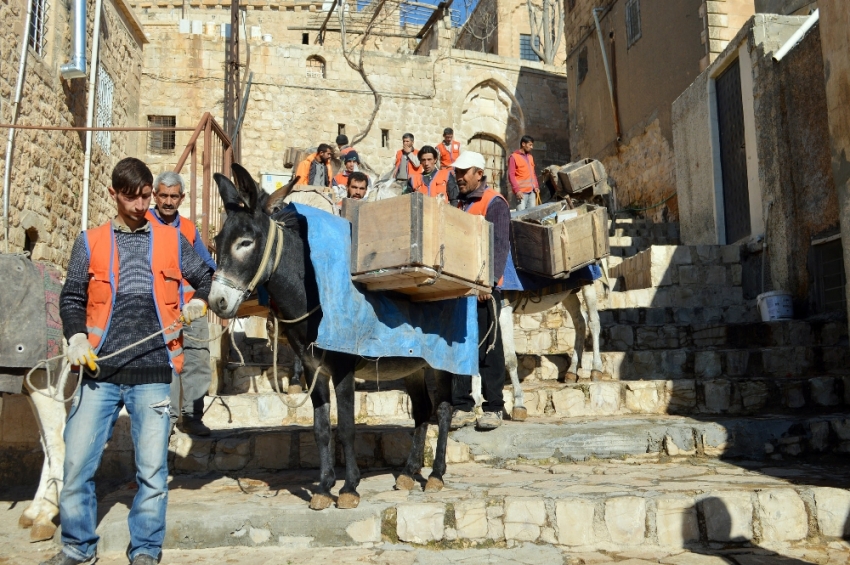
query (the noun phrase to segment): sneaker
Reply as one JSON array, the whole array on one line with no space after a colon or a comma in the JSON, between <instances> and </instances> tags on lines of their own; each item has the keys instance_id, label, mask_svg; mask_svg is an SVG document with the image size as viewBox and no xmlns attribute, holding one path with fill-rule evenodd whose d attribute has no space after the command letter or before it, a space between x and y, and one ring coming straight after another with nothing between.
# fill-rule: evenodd
<instances>
[{"instance_id":1,"label":"sneaker","mask_svg":"<svg viewBox=\"0 0 850 565\"><path fill-rule=\"evenodd\" d=\"M61 551L48 560L41 562L40 565L76 565L93 564L96 560L96 556L85 560L79 560L69 556L62 551Z\"/></svg>"},{"instance_id":2,"label":"sneaker","mask_svg":"<svg viewBox=\"0 0 850 565\"><path fill-rule=\"evenodd\" d=\"M200 419L183 417L182 423L178 424L178 428L182 432L190 435L201 436L210 436L211 431Z\"/></svg>"},{"instance_id":3,"label":"sneaker","mask_svg":"<svg viewBox=\"0 0 850 565\"><path fill-rule=\"evenodd\" d=\"M503 420L501 411L496 412L483 412L482 416L477 419L477 427L482 430L491 430L501 426Z\"/></svg>"},{"instance_id":4,"label":"sneaker","mask_svg":"<svg viewBox=\"0 0 850 565\"><path fill-rule=\"evenodd\" d=\"M142 554L140 553L132 560L131 565L157 565L159 561L155 558L147 554Z\"/></svg>"},{"instance_id":5,"label":"sneaker","mask_svg":"<svg viewBox=\"0 0 850 565\"><path fill-rule=\"evenodd\" d=\"M466 426L474 424L476 420L475 414L471 411L467 411L456 409L454 409L450 425L451 429L455 429L462 428Z\"/></svg>"}]
</instances>

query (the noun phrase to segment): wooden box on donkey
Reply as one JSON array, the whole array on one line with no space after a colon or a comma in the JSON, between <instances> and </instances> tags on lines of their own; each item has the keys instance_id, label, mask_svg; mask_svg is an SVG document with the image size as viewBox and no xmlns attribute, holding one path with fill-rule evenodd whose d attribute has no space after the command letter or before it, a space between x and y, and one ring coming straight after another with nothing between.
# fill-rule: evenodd
<instances>
[{"instance_id":1,"label":"wooden box on donkey","mask_svg":"<svg viewBox=\"0 0 850 565\"><path fill-rule=\"evenodd\" d=\"M369 203L348 199L343 200L342 215L352 223L351 254L351 280L364 284L369 291L390 290L409 295L412 301L433 301L489 293L493 276L493 227L484 217L468 214L437 199L415 193Z\"/></svg>"},{"instance_id":2,"label":"wooden box on donkey","mask_svg":"<svg viewBox=\"0 0 850 565\"><path fill-rule=\"evenodd\" d=\"M607 208L586 203L573 210L566 210L560 201L512 213L511 234L516 267L524 271L553 278L566 278L570 272L585 266L610 254Z\"/></svg>"}]
</instances>

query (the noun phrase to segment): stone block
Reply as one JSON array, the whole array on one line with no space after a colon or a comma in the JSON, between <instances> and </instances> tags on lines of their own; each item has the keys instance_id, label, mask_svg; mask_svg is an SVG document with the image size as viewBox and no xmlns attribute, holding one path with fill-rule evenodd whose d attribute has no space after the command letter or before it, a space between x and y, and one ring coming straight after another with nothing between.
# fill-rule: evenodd
<instances>
[{"instance_id":1,"label":"stone block","mask_svg":"<svg viewBox=\"0 0 850 565\"><path fill-rule=\"evenodd\" d=\"M780 383L783 403L787 408L800 408L806 405L806 400L804 390L804 383L797 381L793 382Z\"/></svg>"},{"instance_id":2,"label":"stone block","mask_svg":"<svg viewBox=\"0 0 850 565\"><path fill-rule=\"evenodd\" d=\"M394 466L400 466L404 464L409 454L412 444L412 436L410 432L402 430L384 433L381 436L381 442L384 461L387 465Z\"/></svg>"},{"instance_id":3,"label":"stone block","mask_svg":"<svg viewBox=\"0 0 850 565\"><path fill-rule=\"evenodd\" d=\"M215 445L215 454L213 460L214 465L216 469L224 471L230 471L242 469L246 466L250 458L251 444L251 438L227 438L218 440Z\"/></svg>"},{"instance_id":4,"label":"stone block","mask_svg":"<svg viewBox=\"0 0 850 565\"><path fill-rule=\"evenodd\" d=\"M803 501L793 489L772 489L759 491L757 495L759 503L759 516L762 529L762 541L779 542L796 541L804 539L808 533L808 518Z\"/></svg>"},{"instance_id":5,"label":"stone block","mask_svg":"<svg viewBox=\"0 0 850 565\"><path fill-rule=\"evenodd\" d=\"M181 471L190 472L204 472L209 470L210 457L214 443L211 438L200 438L191 436L181 433L176 433L172 435L170 449L175 455L174 462L174 468Z\"/></svg>"},{"instance_id":6,"label":"stone block","mask_svg":"<svg viewBox=\"0 0 850 565\"><path fill-rule=\"evenodd\" d=\"M642 349L674 349L680 347L679 332L677 326L647 326L643 327L639 327L636 332L636 345Z\"/></svg>"},{"instance_id":7,"label":"stone block","mask_svg":"<svg viewBox=\"0 0 850 565\"><path fill-rule=\"evenodd\" d=\"M637 545L643 543L646 529L646 499L639 497L625 496L612 498L605 501L605 523L612 541L617 544L624 545Z\"/></svg>"},{"instance_id":8,"label":"stone block","mask_svg":"<svg viewBox=\"0 0 850 565\"><path fill-rule=\"evenodd\" d=\"M634 346L634 336L633 329L626 325L615 325L610 328L609 333L609 337L611 348L618 351L628 351Z\"/></svg>"},{"instance_id":9,"label":"stone block","mask_svg":"<svg viewBox=\"0 0 850 565\"><path fill-rule=\"evenodd\" d=\"M830 424L826 421L815 421L808 424L809 431L808 442L809 449L815 452L823 452L829 447L829 436Z\"/></svg>"},{"instance_id":10,"label":"stone block","mask_svg":"<svg viewBox=\"0 0 850 565\"><path fill-rule=\"evenodd\" d=\"M839 404L840 400L835 391L835 382L837 380L833 377L816 377L809 380L812 401L819 406L834 406Z\"/></svg>"},{"instance_id":11,"label":"stone block","mask_svg":"<svg viewBox=\"0 0 850 565\"><path fill-rule=\"evenodd\" d=\"M458 537L464 539L483 539L487 537L488 527L486 505L484 500L467 500L454 503L456 529Z\"/></svg>"},{"instance_id":12,"label":"stone block","mask_svg":"<svg viewBox=\"0 0 850 565\"><path fill-rule=\"evenodd\" d=\"M721 363L719 353L712 351L697 351L694 356L694 373L696 377L709 379L718 377L721 373Z\"/></svg>"},{"instance_id":13,"label":"stone block","mask_svg":"<svg viewBox=\"0 0 850 565\"><path fill-rule=\"evenodd\" d=\"M709 541L726 542L739 542L753 540L752 521L753 508L749 491L722 491L713 493L709 497L702 500L699 505L705 520Z\"/></svg>"},{"instance_id":14,"label":"stone block","mask_svg":"<svg viewBox=\"0 0 850 565\"><path fill-rule=\"evenodd\" d=\"M375 515L363 520L360 520L352 523L346 528L346 532L355 543L377 543L381 541L381 520L379 516Z\"/></svg>"},{"instance_id":15,"label":"stone block","mask_svg":"<svg viewBox=\"0 0 850 565\"><path fill-rule=\"evenodd\" d=\"M767 403L769 394L767 381L743 381L736 385L740 388L742 405L745 410L758 410L764 407Z\"/></svg>"},{"instance_id":16,"label":"stone block","mask_svg":"<svg viewBox=\"0 0 850 565\"><path fill-rule=\"evenodd\" d=\"M729 376L738 376L746 374L749 361L749 352L745 350L726 351L726 374Z\"/></svg>"},{"instance_id":17,"label":"stone block","mask_svg":"<svg viewBox=\"0 0 850 565\"><path fill-rule=\"evenodd\" d=\"M850 440L850 419L833 419L829 421L834 432L838 436L839 440L846 441Z\"/></svg>"},{"instance_id":18,"label":"stone block","mask_svg":"<svg viewBox=\"0 0 850 565\"><path fill-rule=\"evenodd\" d=\"M662 413L666 412L667 404L665 396L663 392L659 393L659 388L656 382L650 381L625 382L625 403L626 409L633 413L644 414Z\"/></svg>"},{"instance_id":19,"label":"stone block","mask_svg":"<svg viewBox=\"0 0 850 565\"><path fill-rule=\"evenodd\" d=\"M257 397L257 411L260 422L265 423L271 423L279 426L287 417L288 413L288 409L281 398L277 395L266 394Z\"/></svg>"},{"instance_id":20,"label":"stone block","mask_svg":"<svg viewBox=\"0 0 850 565\"><path fill-rule=\"evenodd\" d=\"M429 542L442 540L444 536L444 528L445 506L439 503L402 503L397 506L397 533L399 540L413 543L424 544Z\"/></svg>"},{"instance_id":21,"label":"stone block","mask_svg":"<svg viewBox=\"0 0 850 565\"><path fill-rule=\"evenodd\" d=\"M570 546L581 546L593 544L594 539L593 525L595 504L591 501L575 498L557 500L556 505L556 519L558 531L558 543Z\"/></svg>"},{"instance_id":22,"label":"stone block","mask_svg":"<svg viewBox=\"0 0 850 565\"><path fill-rule=\"evenodd\" d=\"M289 468L289 459L290 455L292 434L284 433L265 433L255 436L254 445L254 457L251 466L263 469L272 469L276 470Z\"/></svg>"},{"instance_id":23,"label":"stone block","mask_svg":"<svg viewBox=\"0 0 850 565\"><path fill-rule=\"evenodd\" d=\"M505 536L506 540L527 541L536 541L540 536L541 528L546 522L546 512L545 503L542 498L520 497L505 497Z\"/></svg>"},{"instance_id":24,"label":"stone block","mask_svg":"<svg viewBox=\"0 0 850 565\"><path fill-rule=\"evenodd\" d=\"M621 386L619 382L594 382L589 385L590 395L590 408L593 413L599 415L606 415L619 413L622 405L621 394Z\"/></svg>"},{"instance_id":25,"label":"stone block","mask_svg":"<svg viewBox=\"0 0 850 565\"><path fill-rule=\"evenodd\" d=\"M301 468L320 468L319 449L312 432L301 431L299 435L300 464ZM330 445L331 458L334 456L334 440L331 436Z\"/></svg>"},{"instance_id":26,"label":"stone block","mask_svg":"<svg viewBox=\"0 0 850 565\"><path fill-rule=\"evenodd\" d=\"M689 497L662 497L656 500L656 527L659 545L673 547L682 547L687 543L699 541L699 530L697 512L695 500Z\"/></svg>"},{"instance_id":27,"label":"stone block","mask_svg":"<svg viewBox=\"0 0 850 565\"><path fill-rule=\"evenodd\" d=\"M819 528L822 535L830 537L845 538L850 534L850 496L849 490L827 487L815 487L811 489L814 494Z\"/></svg>"},{"instance_id":28,"label":"stone block","mask_svg":"<svg viewBox=\"0 0 850 565\"><path fill-rule=\"evenodd\" d=\"M375 417L396 418L403 417L400 410L401 402L401 398L404 393L401 391L394 390L390 391L371 392L367 395L366 402L366 407L367 417Z\"/></svg>"},{"instance_id":29,"label":"stone block","mask_svg":"<svg viewBox=\"0 0 850 565\"><path fill-rule=\"evenodd\" d=\"M502 504L488 505L486 510L487 514L488 533L487 534L488 539L495 541L504 541L505 539L504 525L503 521L504 511Z\"/></svg>"},{"instance_id":30,"label":"stone block","mask_svg":"<svg viewBox=\"0 0 850 565\"><path fill-rule=\"evenodd\" d=\"M563 389L552 392L552 398L555 411L557 415L565 417L570 417L587 415L589 411L586 404L586 398L584 392L579 388L568 387Z\"/></svg>"},{"instance_id":31,"label":"stone block","mask_svg":"<svg viewBox=\"0 0 850 565\"><path fill-rule=\"evenodd\" d=\"M674 350L672 351L666 351L662 352L662 370L666 376L673 377L682 377L685 373L685 366L687 362L687 351Z\"/></svg>"},{"instance_id":32,"label":"stone block","mask_svg":"<svg viewBox=\"0 0 850 565\"><path fill-rule=\"evenodd\" d=\"M720 247L720 251L721 259L724 264L730 263L734 264L740 262L740 246L736 245L725 245Z\"/></svg>"},{"instance_id":33,"label":"stone block","mask_svg":"<svg viewBox=\"0 0 850 565\"><path fill-rule=\"evenodd\" d=\"M669 380L665 382L665 392L668 399L668 406L670 411L676 412L696 407L696 383L692 380Z\"/></svg>"},{"instance_id":34,"label":"stone block","mask_svg":"<svg viewBox=\"0 0 850 565\"><path fill-rule=\"evenodd\" d=\"M723 380L715 380L713 381L706 381L703 385L705 400L705 408L707 412L716 414L725 412L729 410L731 399L731 385L729 381Z\"/></svg>"}]
</instances>

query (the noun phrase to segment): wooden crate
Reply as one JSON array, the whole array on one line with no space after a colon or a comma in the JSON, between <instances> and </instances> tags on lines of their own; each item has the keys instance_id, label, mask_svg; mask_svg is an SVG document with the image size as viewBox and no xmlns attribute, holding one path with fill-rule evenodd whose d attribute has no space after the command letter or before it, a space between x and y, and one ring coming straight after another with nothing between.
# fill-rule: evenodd
<instances>
[{"instance_id":1,"label":"wooden crate","mask_svg":"<svg viewBox=\"0 0 850 565\"><path fill-rule=\"evenodd\" d=\"M603 166L599 161L592 159L582 159L582 160L570 163L559 170L558 175L559 182L565 191L569 194L574 194L585 190L592 187L595 195L600 194L607 194L609 190L607 183L607 175Z\"/></svg>"},{"instance_id":2,"label":"wooden crate","mask_svg":"<svg viewBox=\"0 0 850 565\"><path fill-rule=\"evenodd\" d=\"M366 284L367 290L392 290L410 295L415 300L435 300L489 293L493 275L493 227L483 217L468 214L437 199L416 193L373 202L343 200L342 215L352 222L351 263L352 280Z\"/></svg>"},{"instance_id":3,"label":"wooden crate","mask_svg":"<svg viewBox=\"0 0 850 565\"><path fill-rule=\"evenodd\" d=\"M607 228L608 224L607 209L599 206L585 204L575 209L576 216L554 225L541 225L533 222L560 211L563 205L559 203L551 203L521 212L512 214L511 229L512 244L517 269L553 278L564 278L572 271L587 265L610 254Z\"/></svg>"}]
</instances>

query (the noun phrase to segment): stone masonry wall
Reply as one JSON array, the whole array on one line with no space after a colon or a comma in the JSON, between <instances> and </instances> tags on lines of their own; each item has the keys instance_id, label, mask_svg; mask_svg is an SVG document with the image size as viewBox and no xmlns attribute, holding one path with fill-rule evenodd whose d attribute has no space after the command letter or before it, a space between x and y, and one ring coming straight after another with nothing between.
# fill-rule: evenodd
<instances>
[{"instance_id":1,"label":"stone masonry wall","mask_svg":"<svg viewBox=\"0 0 850 565\"><path fill-rule=\"evenodd\" d=\"M10 200L10 250L16 251L24 248L27 229L33 243L32 258L66 266L74 240L81 230L80 215L85 133L81 132L19 130L16 136ZM25 84L18 123L28 125L85 126L87 79L62 80L59 73L59 66L68 61L70 49L69 12L66 3L51 4L46 26L47 40L42 57L29 48ZM104 8L100 55L102 66L114 81L112 126L135 125L138 104L143 38L135 34L115 2L106 2ZM136 134L113 132L108 154L94 138L89 206L91 227L111 218L113 208L106 191L112 166L123 157L136 155ZM25 2L18 0L0 4L0 50L7 55L9 65L0 78L0 95L9 103L3 105L2 120L10 123L20 49L20 30L25 12ZM88 3L89 30L93 29L94 0ZM5 166L4 152L0 157L0 168Z\"/></svg>"}]
</instances>

